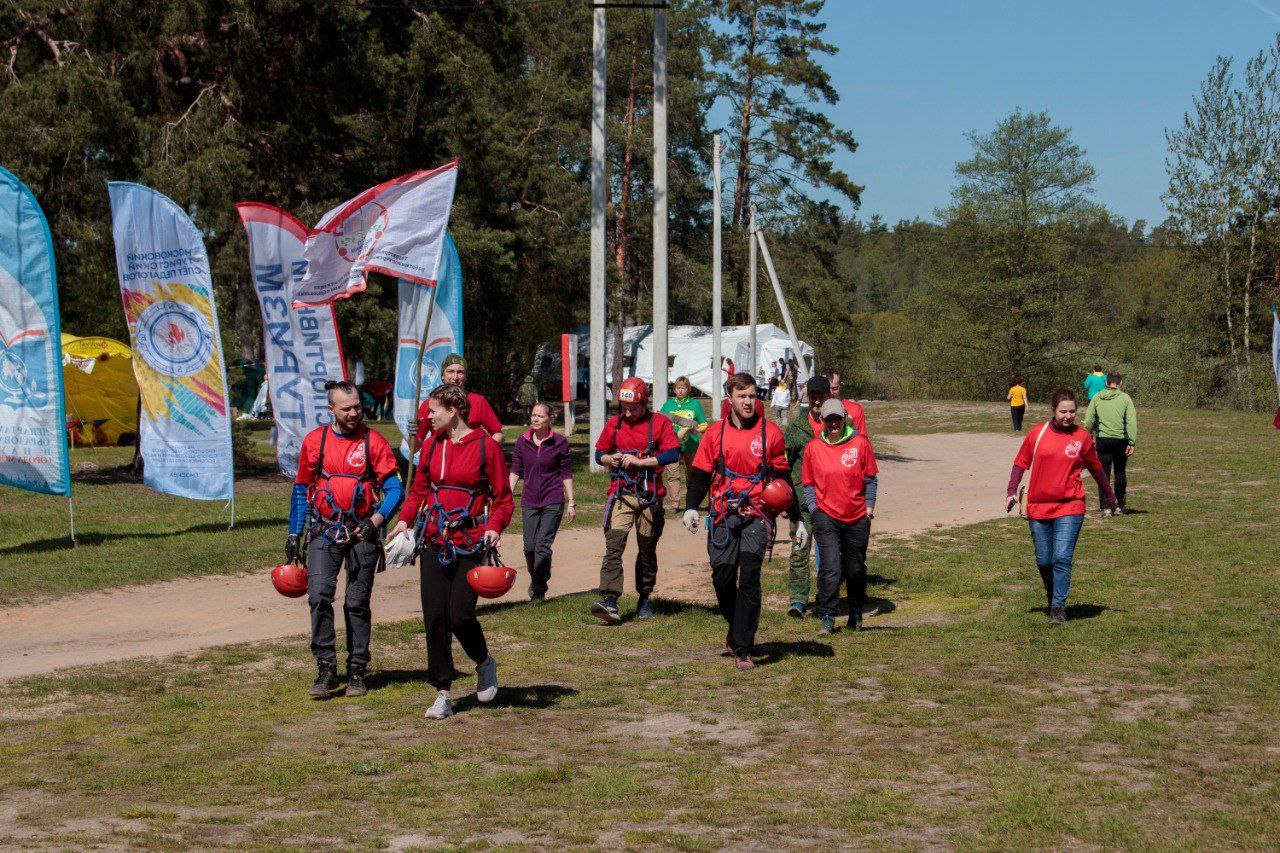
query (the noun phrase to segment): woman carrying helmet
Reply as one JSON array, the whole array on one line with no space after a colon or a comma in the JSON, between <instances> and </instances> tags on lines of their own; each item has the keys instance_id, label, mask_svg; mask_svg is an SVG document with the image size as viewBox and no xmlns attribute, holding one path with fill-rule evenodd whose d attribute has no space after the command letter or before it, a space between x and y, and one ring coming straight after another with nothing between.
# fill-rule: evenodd
<instances>
[{"instance_id":1,"label":"woman carrying helmet","mask_svg":"<svg viewBox=\"0 0 1280 853\"><path fill-rule=\"evenodd\" d=\"M291 563L306 556L308 601L311 615L311 648L317 663L317 675L309 693L313 699L326 699L338 689L333 604L339 572L345 564L347 579L343 604L347 646L347 697L365 696L364 673L370 660L371 600L374 576L381 568L379 530L397 508L404 494L395 458L387 439L363 423L363 408L355 384L342 381L325 384L332 423L309 432L301 444L290 510L286 558ZM310 537L305 556L299 554L304 528Z\"/></svg>"},{"instance_id":2,"label":"woman carrying helmet","mask_svg":"<svg viewBox=\"0 0 1280 853\"><path fill-rule=\"evenodd\" d=\"M464 390L469 403L469 409L465 419L470 428L483 430L499 444L503 441L502 425L493 408L484 396L474 391L466 391L467 363L463 355L452 353L444 358L441 370L441 382L445 385L452 385ZM430 427L429 399L421 404L414 420L410 422L410 431L415 434L415 441L411 447L412 453L422 446Z\"/></svg>"},{"instance_id":3,"label":"woman carrying helmet","mask_svg":"<svg viewBox=\"0 0 1280 853\"><path fill-rule=\"evenodd\" d=\"M663 468L679 462L680 443L670 419L663 414L650 411L648 385L641 379L634 377L622 380L617 395L621 412L607 421L595 445L595 460L607 468L610 478L604 515L605 552L600 572L600 600L592 605L591 613L607 625L621 623L617 602L622 592L624 576L622 558L631 530L635 530L638 551L635 566L635 581L639 599L636 616L643 619L654 615L650 597L655 586L658 567L656 548L664 527L663 502L665 492Z\"/></svg>"},{"instance_id":4,"label":"woman carrying helmet","mask_svg":"<svg viewBox=\"0 0 1280 853\"><path fill-rule=\"evenodd\" d=\"M802 547L809 540L791 484L783 433L779 427L765 418L762 407L756 405L757 382L749 373L739 373L726 383L732 408L729 416L707 430L692 463L684 524L695 535L701 527L700 505L710 492L711 525L708 546L713 582L720 612L729 626L724 648L740 671L756 667L751 655L758 627L762 596L761 568L775 535L774 517L783 512L796 522L795 544Z\"/></svg>"},{"instance_id":5,"label":"woman carrying helmet","mask_svg":"<svg viewBox=\"0 0 1280 853\"><path fill-rule=\"evenodd\" d=\"M1074 550L1086 511L1085 492L1081 477L1082 470L1086 468L1097 482L1105 509L1117 507L1116 497L1109 483L1089 432L1076 424L1077 404L1074 393L1064 387L1053 390L1050 401L1053 418L1030 429L1013 463L1006 494L1006 513L1019 503L1018 490L1024 474L1030 471L1025 496L1025 511L1033 541L1036 562L1045 592L1050 622L1058 625L1066 621L1066 602L1069 592Z\"/></svg>"},{"instance_id":6,"label":"woman carrying helmet","mask_svg":"<svg viewBox=\"0 0 1280 853\"><path fill-rule=\"evenodd\" d=\"M444 719L453 713L451 684L456 675L452 653L452 637L456 637L468 657L476 664L478 702L491 702L498 693L497 666L489 651L476 612L477 596L465 576L494 552L514 512L505 461L496 440L468 424L469 402L467 394L457 385L446 384L434 389L428 400L430 432L419 454L418 470L392 537L413 526L422 552L420 563L420 587L428 662L428 682L440 692L424 716L430 719Z\"/></svg>"},{"instance_id":7,"label":"woman carrying helmet","mask_svg":"<svg viewBox=\"0 0 1280 853\"><path fill-rule=\"evenodd\" d=\"M873 449L869 439L852 425L842 400L831 398L821 404L819 415L822 428L805 447L802 459L802 482L805 503L812 520L814 537L821 556L818 574L818 615L821 621L819 635L834 634L840 586L846 583L849 609L848 626L853 631L861 630L866 594L866 556L877 493L878 471Z\"/></svg>"}]
</instances>

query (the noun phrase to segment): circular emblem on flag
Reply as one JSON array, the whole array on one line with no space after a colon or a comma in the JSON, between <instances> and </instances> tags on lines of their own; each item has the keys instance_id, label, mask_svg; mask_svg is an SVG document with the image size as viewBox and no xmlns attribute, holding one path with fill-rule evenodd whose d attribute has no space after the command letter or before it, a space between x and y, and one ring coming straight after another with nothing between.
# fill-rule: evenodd
<instances>
[{"instance_id":1,"label":"circular emblem on flag","mask_svg":"<svg viewBox=\"0 0 1280 853\"><path fill-rule=\"evenodd\" d=\"M844 451L841 457L842 464L846 467L852 467L856 465L858 460L858 447L850 447Z\"/></svg>"},{"instance_id":2,"label":"circular emblem on flag","mask_svg":"<svg viewBox=\"0 0 1280 853\"><path fill-rule=\"evenodd\" d=\"M137 325L137 350L145 362L159 373L174 377L187 377L199 372L209 363L213 353L214 340L212 331L204 316L189 306L179 302L166 300L154 303L146 308L139 317Z\"/></svg>"},{"instance_id":3,"label":"circular emblem on flag","mask_svg":"<svg viewBox=\"0 0 1280 853\"><path fill-rule=\"evenodd\" d=\"M351 263L366 259L385 231L388 219L386 208L375 201L370 201L342 222L333 232L337 253L345 260Z\"/></svg>"}]
</instances>

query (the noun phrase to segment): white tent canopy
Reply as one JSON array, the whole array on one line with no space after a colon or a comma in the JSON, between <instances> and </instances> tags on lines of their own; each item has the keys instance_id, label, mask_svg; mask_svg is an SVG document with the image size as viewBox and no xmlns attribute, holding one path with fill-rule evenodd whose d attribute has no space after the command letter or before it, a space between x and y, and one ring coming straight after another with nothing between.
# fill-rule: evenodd
<instances>
[{"instance_id":1,"label":"white tent canopy","mask_svg":"<svg viewBox=\"0 0 1280 853\"><path fill-rule=\"evenodd\" d=\"M668 332L669 376L672 381L679 376L687 376L696 389L710 397L715 381L723 382L728 376L723 372L715 379L712 363L712 326L672 326ZM652 341L652 327L648 325L626 327L623 337L623 372L626 377L637 376L649 382L653 382ZM773 361L794 357L791 339L784 330L772 324L761 324L756 327L759 352L752 372L758 374L762 367L768 375ZM722 328L721 354L724 361L734 360L734 369L741 372L747 368L741 362L749 347L750 326L734 326ZM613 330L609 328L605 335L605 369L607 380L611 376L615 338ZM583 329L579 337L579 371L585 373L589 360L589 337ZM814 351L811 345L800 340L800 355L807 375L812 375L814 366ZM545 346L542 351L552 356L558 370L558 347Z\"/></svg>"}]
</instances>

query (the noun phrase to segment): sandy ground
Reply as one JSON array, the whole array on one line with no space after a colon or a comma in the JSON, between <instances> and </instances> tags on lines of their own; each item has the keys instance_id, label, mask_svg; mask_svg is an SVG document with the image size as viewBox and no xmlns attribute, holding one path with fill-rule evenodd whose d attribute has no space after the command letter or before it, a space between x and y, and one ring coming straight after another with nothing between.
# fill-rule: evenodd
<instances>
[{"instance_id":1,"label":"sandy ground","mask_svg":"<svg viewBox=\"0 0 1280 853\"><path fill-rule=\"evenodd\" d=\"M307 633L306 599L287 600L276 594L264 572L231 576L222 575L122 588L62 598L37 605L0 610L0 680L43 673L64 667L171 654L225 644L257 641ZM977 522L1002 515L1002 494L1020 437L1012 434L960 433L877 437L894 451L880 457L880 490L873 535L910 535L934 528ZM592 589L597 582L604 537L595 529L566 529L558 536L550 595L563 595ZM656 594L674 595L683 588L709 584L704 535L691 535L671 518L658 549L661 566ZM374 615L377 622L397 621L421 616L417 569L399 569L379 574L374 588ZM523 564L518 534L504 538L507 559ZM506 600L523 600L527 595L527 575L523 575ZM624 560L630 566L632 549Z\"/></svg>"}]
</instances>

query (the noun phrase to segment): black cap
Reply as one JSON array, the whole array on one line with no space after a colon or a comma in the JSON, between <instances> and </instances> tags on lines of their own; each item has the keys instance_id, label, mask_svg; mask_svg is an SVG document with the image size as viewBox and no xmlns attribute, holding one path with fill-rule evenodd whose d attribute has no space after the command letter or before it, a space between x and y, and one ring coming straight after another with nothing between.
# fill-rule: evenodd
<instances>
[{"instance_id":1,"label":"black cap","mask_svg":"<svg viewBox=\"0 0 1280 853\"><path fill-rule=\"evenodd\" d=\"M806 387L806 394L815 394L820 393L830 395L831 391L831 387L829 379L824 376L818 375L807 380Z\"/></svg>"}]
</instances>

